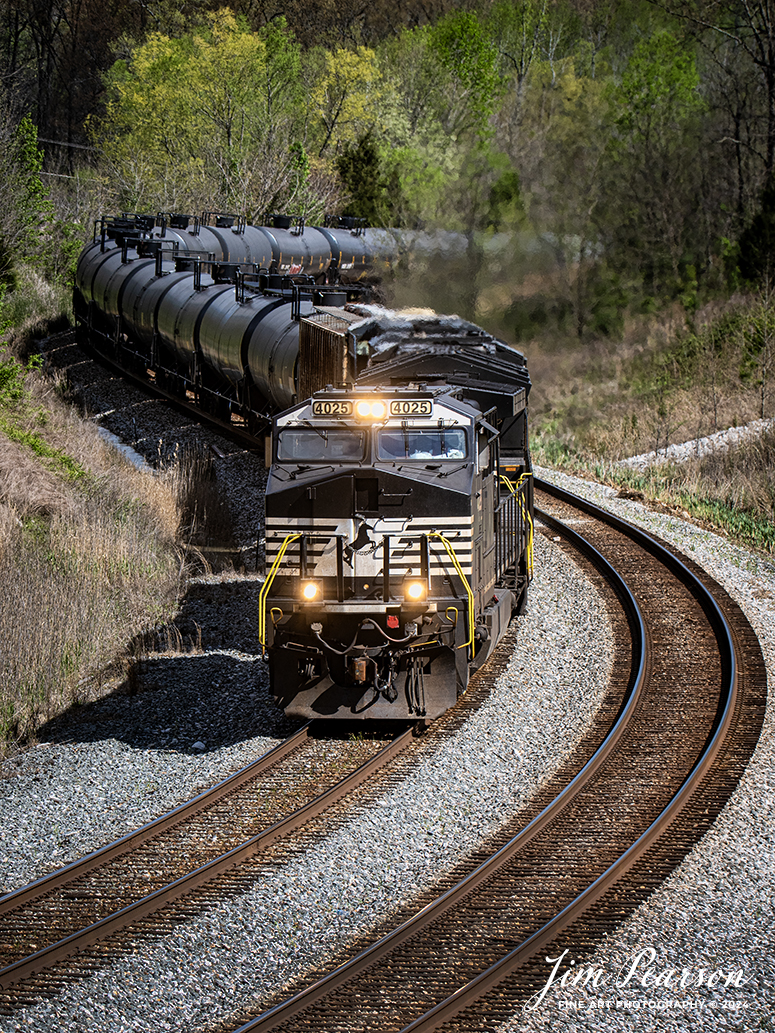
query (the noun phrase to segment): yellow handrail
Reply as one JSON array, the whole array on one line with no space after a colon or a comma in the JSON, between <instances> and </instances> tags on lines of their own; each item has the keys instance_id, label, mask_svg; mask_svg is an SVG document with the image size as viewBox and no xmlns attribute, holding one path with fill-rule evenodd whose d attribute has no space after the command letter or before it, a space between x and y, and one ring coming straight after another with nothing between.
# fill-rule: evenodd
<instances>
[{"instance_id":1,"label":"yellow handrail","mask_svg":"<svg viewBox=\"0 0 775 1033\"><path fill-rule=\"evenodd\" d=\"M468 641L457 648L464 648L471 646L473 655L475 612L475 605L474 594L458 560L451 543L446 537L439 532L432 532L427 536L430 538L438 538L443 544L455 568L465 587L468 597L469 630L470 634Z\"/></svg>"},{"instance_id":2,"label":"yellow handrail","mask_svg":"<svg viewBox=\"0 0 775 1033\"><path fill-rule=\"evenodd\" d=\"M534 568L533 556L534 548L534 525L532 517L525 504L524 497L519 494L519 490L526 478L532 476L532 472L528 471L520 475L519 479L514 484L509 478L504 475L500 475L500 482L507 486L512 495L518 496L518 503L524 520L527 524L528 528L527 554L526 558L527 562L527 572L529 577L533 578Z\"/></svg>"},{"instance_id":3,"label":"yellow handrail","mask_svg":"<svg viewBox=\"0 0 775 1033\"><path fill-rule=\"evenodd\" d=\"M292 542L302 537L299 533L287 535L283 542L261 589L259 596L259 641L262 647L262 652L265 651L266 629L266 598L287 549Z\"/></svg>"}]
</instances>

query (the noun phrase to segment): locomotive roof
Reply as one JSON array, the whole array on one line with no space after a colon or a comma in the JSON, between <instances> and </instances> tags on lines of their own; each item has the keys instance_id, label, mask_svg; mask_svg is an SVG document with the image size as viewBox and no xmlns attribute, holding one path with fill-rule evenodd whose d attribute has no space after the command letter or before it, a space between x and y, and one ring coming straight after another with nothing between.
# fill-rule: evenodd
<instances>
[{"instance_id":1,"label":"locomotive roof","mask_svg":"<svg viewBox=\"0 0 775 1033\"><path fill-rule=\"evenodd\" d=\"M516 359L524 363L524 357L476 325L455 315L443 315L428 309L415 309L393 310L371 305L351 304L347 310L348 323L353 316L361 317L347 328L358 342L367 342L373 361L377 361L382 353L391 352L398 346L404 351L412 348L440 346L473 347L488 353L507 351Z\"/></svg>"}]
</instances>

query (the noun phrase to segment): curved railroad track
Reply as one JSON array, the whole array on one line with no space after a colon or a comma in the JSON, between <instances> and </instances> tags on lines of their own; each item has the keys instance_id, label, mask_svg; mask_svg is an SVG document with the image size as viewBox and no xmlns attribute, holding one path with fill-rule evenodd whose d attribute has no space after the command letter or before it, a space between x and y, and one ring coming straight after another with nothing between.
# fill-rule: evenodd
<instances>
[{"instance_id":1,"label":"curved railroad track","mask_svg":"<svg viewBox=\"0 0 775 1033\"><path fill-rule=\"evenodd\" d=\"M387 741L365 737L343 741L321 738L309 723L252 764L188 802L125 837L0 899L0 1011L31 1000L67 981L67 961L78 971L77 955L235 869L323 813L388 765L413 740L411 727Z\"/></svg>"},{"instance_id":2,"label":"curved railroad track","mask_svg":"<svg viewBox=\"0 0 775 1033\"><path fill-rule=\"evenodd\" d=\"M140 937L158 938L195 913L251 883L261 864L277 862L276 853L300 850L346 817L350 805L361 807L407 775L415 764L449 737L484 702L514 646L513 634L507 634L485 668L473 678L465 697L418 738L416 726L406 727L385 744L384 734L359 734L343 740L327 738L325 722L305 725L277 747L231 777L147 825L73 863L0 898L0 1014L10 1014L109 964Z\"/></svg>"},{"instance_id":3,"label":"curved railroad track","mask_svg":"<svg viewBox=\"0 0 775 1033\"><path fill-rule=\"evenodd\" d=\"M606 707L578 752L532 803L531 811L507 826L487 856L400 925L354 950L336 970L321 973L286 999L264 1002L261 1014L246 1021L244 1013L217 1029L303 1031L420 1031L443 1028L463 1031L491 1028L542 988L550 973L544 957L567 950L576 959L645 900L707 830L737 784L758 739L766 697L766 677L759 643L741 611L720 587L694 565L639 530L550 485L537 483L545 533L579 544L571 527L584 533L586 553L600 566L610 562L622 576L617 590L632 633L628 685L621 707ZM602 731L602 740L589 756L590 743Z\"/></svg>"}]
</instances>

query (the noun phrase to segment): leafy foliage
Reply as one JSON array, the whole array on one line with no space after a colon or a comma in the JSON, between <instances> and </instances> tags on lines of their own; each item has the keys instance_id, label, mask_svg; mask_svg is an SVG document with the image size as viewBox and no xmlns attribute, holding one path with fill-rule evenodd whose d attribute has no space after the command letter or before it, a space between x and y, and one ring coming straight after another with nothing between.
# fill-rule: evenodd
<instances>
[{"instance_id":1,"label":"leafy foliage","mask_svg":"<svg viewBox=\"0 0 775 1033\"><path fill-rule=\"evenodd\" d=\"M461 11L441 19L428 35L430 49L438 58L440 65L448 74L450 83L457 93L455 106L450 105L450 114L447 120L447 129L453 137L468 128L483 129L492 112L501 83L496 67L497 55L493 42L486 32L479 17L473 12Z\"/></svg>"},{"instance_id":2,"label":"leafy foliage","mask_svg":"<svg viewBox=\"0 0 775 1033\"><path fill-rule=\"evenodd\" d=\"M379 101L380 81L375 52L371 48L359 47L353 50L343 49L324 51L315 84L311 92L311 100L320 123L319 133L321 138L318 151L320 158L328 152L337 153L353 143L367 131L373 119L373 106Z\"/></svg>"},{"instance_id":3,"label":"leafy foliage","mask_svg":"<svg viewBox=\"0 0 775 1033\"><path fill-rule=\"evenodd\" d=\"M361 218L370 226L395 226L400 218L401 207L401 189L396 169L388 169L370 133L367 133L353 145L347 148L336 159L336 167L347 191L346 213Z\"/></svg>"},{"instance_id":4,"label":"leafy foliage","mask_svg":"<svg viewBox=\"0 0 775 1033\"><path fill-rule=\"evenodd\" d=\"M0 214L0 281L7 285L14 283L14 269L20 261L37 261L40 257L44 223L51 217L52 210L41 180L43 153L38 147L37 130L29 115L25 115L15 124L7 107L0 119L0 169L4 190L4 201Z\"/></svg>"},{"instance_id":5,"label":"leafy foliage","mask_svg":"<svg viewBox=\"0 0 775 1033\"><path fill-rule=\"evenodd\" d=\"M35 405L26 382L27 374L41 367L41 356L33 356L26 364L22 364L15 356L6 351L0 353L0 430L8 439L26 447L54 469L65 474L68 478L77 479L83 475L83 470L79 463L60 449L50 445L37 429L46 423L46 415L42 407Z\"/></svg>"},{"instance_id":6,"label":"leafy foliage","mask_svg":"<svg viewBox=\"0 0 775 1033\"><path fill-rule=\"evenodd\" d=\"M704 106L698 91L699 77L693 55L669 32L661 31L637 44L619 83L613 84L609 91L614 131L610 141L605 183L608 194L616 200L616 218L609 207L599 219L604 241L619 262L642 269L648 290L674 291L686 281L687 266L695 261L697 253L694 237L696 222L691 203L701 190L699 165L681 159L688 153L699 151L697 117Z\"/></svg>"},{"instance_id":7,"label":"leafy foliage","mask_svg":"<svg viewBox=\"0 0 775 1033\"><path fill-rule=\"evenodd\" d=\"M153 32L145 42L132 47L129 58L115 63L108 77L109 100L104 118L93 124L93 138L106 155L108 171L120 179L123 205L180 210L209 207L243 212L255 221L263 211L291 199L287 191L300 188L298 140L302 130L300 52L281 21L255 34L229 11L220 11L192 32L176 38Z\"/></svg>"},{"instance_id":8,"label":"leafy foliage","mask_svg":"<svg viewBox=\"0 0 775 1033\"><path fill-rule=\"evenodd\" d=\"M12 200L0 221L0 273L10 284L11 266L26 254L62 282L67 279L87 215L99 210L233 210L257 220L266 210L284 210L316 218L347 207L371 221L464 232L471 277L464 287L471 315L491 307L484 276L494 234L519 233L521 256L513 256L513 283L531 266L527 254L541 252L541 281L532 299L524 286L502 302L501 311L516 311L521 333L572 333L580 340L620 334L628 319L676 300L690 323L709 294L735 285L737 254L744 281L767 279L775 147L775 47L761 3L741 13L730 3L699 5L673 0L659 6L632 0L609 0L593 5L558 0L498 0L464 5L448 0L303 5L300 0L236 3L231 11L206 0L167 0L101 12L90 0L76 9L66 0L61 22L50 3L2 23L0 61L9 72L16 68L11 38L32 67L34 52L59 72L77 59L62 57L79 33L87 54L114 52L101 108L94 101L93 84L104 56L71 89L84 98L63 101L61 84L38 90L36 116L50 126L41 98L57 96L56 119L85 105L93 153L52 148L46 172L59 205L55 221L47 206L33 122L10 117L4 137ZM83 120L73 115L60 146L79 139Z\"/></svg>"}]
</instances>

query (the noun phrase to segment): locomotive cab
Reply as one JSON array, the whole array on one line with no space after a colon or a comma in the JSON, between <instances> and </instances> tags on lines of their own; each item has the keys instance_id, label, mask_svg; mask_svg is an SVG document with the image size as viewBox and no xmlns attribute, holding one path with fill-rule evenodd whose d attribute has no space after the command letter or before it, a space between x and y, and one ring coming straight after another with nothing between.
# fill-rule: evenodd
<instances>
[{"instance_id":1,"label":"locomotive cab","mask_svg":"<svg viewBox=\"0 0 775 1033\"><path fill-rule=\"evenodd\" d=\"M528 511L518 493L499 501L498 435L479 408L463 399L461 389L412 387L327 389L280 415L274 422L272 461L266 495L266 578L260 600L261 638L268 653L274 694L287 713L302 717L367 717L373 719L432 719L447 710L465 689L471 672L485 660L518 604L527 581L504 566L503 527L511 539L523 533Z\"/></svg>"}]
</instances>

